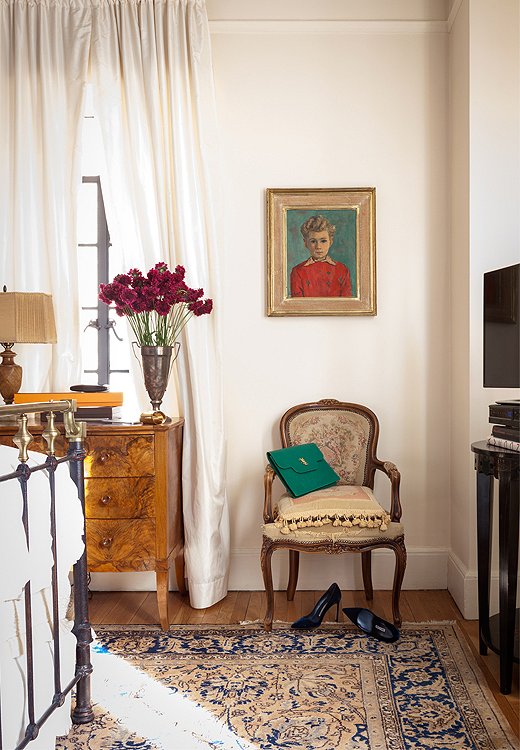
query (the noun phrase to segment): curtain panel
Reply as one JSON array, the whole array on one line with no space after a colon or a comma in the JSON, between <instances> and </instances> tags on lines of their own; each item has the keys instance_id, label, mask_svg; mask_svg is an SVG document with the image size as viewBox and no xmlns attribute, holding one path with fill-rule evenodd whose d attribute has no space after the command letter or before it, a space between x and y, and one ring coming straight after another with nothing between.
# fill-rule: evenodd
<instances>
[{"instance_id":1,"label":"curtain panel","mask_svg":"<svg viewBox=\"0 0 520 750\"><path fill-rule=\"evenodd\" d=\"M66 389L81 377L79 308L70 302L78 299L76 240L76 198L79 181L79 129L84 88L87 76L91 28L91 9L89 4L65 0L38 3L13 0L0 0L0 227L0 283L12 291L37 291L53 294L58 341L56 345L20 345L16 347L23 370L22 391Z\"/></svg>"},{"instance_id":2,"label":"curtain panel","mask_svg":"<svg viewBox=\"0 0 520 750\"><path fill-rule=\"evenodd\" d=\"M224 476L225 455L219 335L220 297L218 266L218 181L216 127L209 28L203 0L166 0L162 2L101 2L94 7L91 61L94 107L99 116L106 166L102 179L106 208L112 236L123 251L126 266L147 270L158 261L184 265L188 285L201 288L216 302L213 314L190 321L183 333L178 365L181 410L185 419L183 462L183 492L186 562L191 606L204 608L220 600L227 592L229 549L229 526Z\"/></svg>"},{"instance_id":3,"label":"curtain panel","mask_svg":"<svg viewBox=\"0 0 520 750\"><path fill-rule=\"evenodd\" d=\"M3 277L11 288L53 292L59 341L44 383L39 362L33 387L67 387L80 378L79 321L74 299L78 300L75 225L75 200L80 182L78 152L79 123L88 70L103 143L102 185L112 240L123 249L126 268L138 267L145 271L159 261L185 265L187 282L215 300L213 314L192 320L183 332L178 368L181 411L185 419L183 467L183 491L186 563L191 605L200 608L212 605L227 593L229 554L229 526L224 472L225 453L219 337L220 297L218 258L218 147L209 30L204 0L31 0L0 0L0 115L8 127L0 129L0 149L8 164L0 184L6 210L0 219Z\"/></svg>"}]
</instances>

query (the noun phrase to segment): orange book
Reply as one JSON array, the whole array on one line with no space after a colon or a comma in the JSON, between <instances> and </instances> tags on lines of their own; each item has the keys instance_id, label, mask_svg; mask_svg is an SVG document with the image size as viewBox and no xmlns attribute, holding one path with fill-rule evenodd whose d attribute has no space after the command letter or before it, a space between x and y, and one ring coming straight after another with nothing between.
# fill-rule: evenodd
<instances>
[{"instance_id":1,"label":"orange book","mask_svg":"<svg viewBox=\"0 0 520 750\"><path fill-rule=\"evenodd\" d=\"M106 391L104 392L86 393L73 391L67 392L41 393L17 393L14 397L14 403L18 404L51 401L68 400L75 400L78 407L118 407L122 405L123 401L123 393Z\"/></svg>"}]
</instances>

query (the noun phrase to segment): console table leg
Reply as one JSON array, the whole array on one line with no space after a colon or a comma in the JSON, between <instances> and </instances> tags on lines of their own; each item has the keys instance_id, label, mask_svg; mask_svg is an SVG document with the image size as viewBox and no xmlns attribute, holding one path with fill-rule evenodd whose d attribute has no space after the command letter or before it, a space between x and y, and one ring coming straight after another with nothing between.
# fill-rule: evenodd
<instances>
[{"instance_id":1,"label":"console table leg","mask_svg":"<svg viewBox=\"0 0 520 750\"><path fill-rule=\"evenodd\" d=\"M490 642L489 623L489 601L491 554L492 520L493 492L493 476L486 472L479 470L477 474L477 553L478 587L479 633L479 649L481 655L487 655L487 647L484 637Z\"/></svg>"},{"instance_id":2,"label":"console table leg","mask_svg":"<svg viewBox=\"0 0 520 750\"><path fill-rule=\"evenodd\" d=\"M500 505L499 532L499 567L500 571L499 586L500 612L499 618L500 656L500 692L508 695L511 691L514 651L518 557L519 523L519 482L501 474L499 486Z\"/></svg>"}]
</instances>

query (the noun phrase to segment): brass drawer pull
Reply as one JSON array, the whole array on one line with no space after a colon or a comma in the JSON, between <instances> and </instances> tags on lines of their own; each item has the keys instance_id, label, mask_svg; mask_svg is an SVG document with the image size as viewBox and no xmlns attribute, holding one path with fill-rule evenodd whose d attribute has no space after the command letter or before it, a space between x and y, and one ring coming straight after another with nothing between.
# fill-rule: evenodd
<instances>
[{"instance_id":1,"label":"brass drawer pull","mask_svg":"<svg viewBox=\"0 0 520 750\"><path fill-rule=\"evenodd\" d=\"M99 504L105 506L109 504L112 500L111 496L109 495L103 495L99 500Z\"/></svg>"},{"instance_id":2,"label":"brass drawer pull","mask_svg":"<svg viewBox=\"0 0 520 750\"><path fill-rule=\"evenodd\" d=\"M108 548L112 545L113 541L113 537L104 537L100 542L100 547L104 548Z\"/></svg>"},{"instance_id":3,"label":"brass drawer pull","mask_svg":"<svg viewBox=\"0 0 520 750\"><path fill-rule=\"evenodd\" d=\"M101 464L105 464L108 461L110 457L108 453L104 453L99 456L99 461Z\"/></svg>"}]
</instances>

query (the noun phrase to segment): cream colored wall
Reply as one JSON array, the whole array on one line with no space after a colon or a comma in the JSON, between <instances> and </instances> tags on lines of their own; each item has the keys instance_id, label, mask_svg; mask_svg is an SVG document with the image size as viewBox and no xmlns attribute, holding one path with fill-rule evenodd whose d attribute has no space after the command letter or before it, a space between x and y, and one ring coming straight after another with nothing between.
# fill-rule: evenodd
<instances>
[{"instance_id":1,"label":"cream colored wall","mask_svg":"<svg viewBox=\"0 0 520 750\"><path fill-rule=\"evenodd\" d=\"M451 548L448 577L449 588L466 617L477 617L475 472L468 446L473 441L485 439L489 433L488 405L498 399L519 397L518 389L484 389L482 385L482 280L484 271L518 262L520 258L520 226L519 221L520 187L520 3L516 0L502 0L499 14L495 5L481 0L464 1L456 4L450 35L450 44L452 204L452 383L453 417L452 421ZM495 561L492 594L496 598L498 574ZM494 552L498 545L495 537Z\"/></svg>"},{"instance_id":2,"label":"cream colored wall","mask_svg":"<svg viewBox=\"0 0 520 750\"><path fill-rule=\"evenodd\" d=\"M451 232L450 242L452 250L451 257L451 396L452 409L450 427L451 449L450 497L451 535L448 574L449 587L461 610L464 605L466 580L476 573L469 573L469 562L473 556L475 530L472 525L470 534L466 521L469 517L471 504L474 500L474 478L468 469L471 461L469 429L471 396L469 387L470 377L469 339L470 321L470 286L469 269L470 261L469 202L469 2L462 2L457 9L450 32L449 47L450 96L449 101L450 124Z\"/></svg>"},{"instance_id":3,"label":"cream colored wall","mask_svg":"<svg viewBox=\"0 0 520 750\"><path fill-rule=\"evenodd\" d=\"M447 137L447 36L434 21L417 23L417 16L394 23L349 24L298 23L293 2L276 4L284 22L268 21L264 3L208 3L212 34L214 69L222 146L226 236L224 251L223 361L228 442L228 486L232 523L231 588L262 588L258 562L265 451L280 444L275 426L286 408L301 401L330 397L368 404L381 420L380 457L396 461L403 475L402 498L406 516L409 560L404 587L445 587L449 530L449 263ZM320 187L375 186L377 209L377 281L378 313L376 317L270 318L265 314L266 272L264 191L269 187ZM357 558L338 565L338 558L302 559L301 587L324 588L335 578L340 584L361 586ZM383 554L375 564L375 585L390 587L393 568ZM243 12L237 19L216 17L216 11L232 7ZM327 19L328 3L312 3L312 8ZM285 575L276 560L275 585L284 585Z\"/></svg>"}]
</instances>

